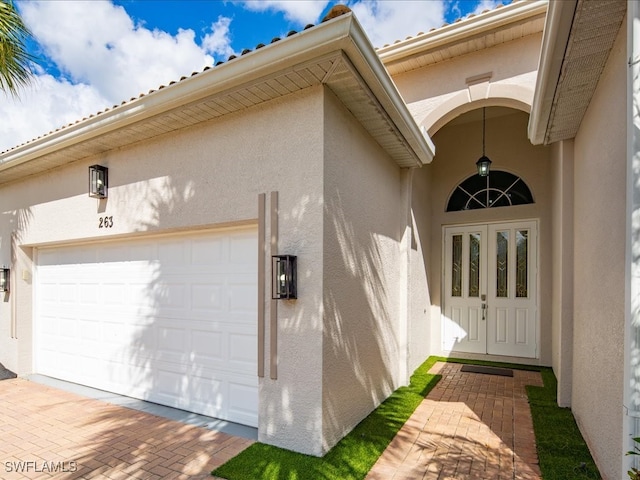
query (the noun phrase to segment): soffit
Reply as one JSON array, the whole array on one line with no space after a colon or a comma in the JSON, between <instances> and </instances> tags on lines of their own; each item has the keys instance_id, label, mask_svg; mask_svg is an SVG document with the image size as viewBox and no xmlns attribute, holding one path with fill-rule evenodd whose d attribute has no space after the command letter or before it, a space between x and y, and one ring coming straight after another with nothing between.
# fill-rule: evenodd
<instances>
[{"instance_id":1,"label":"soffit","mask_svg":"<svg viewBox=\"0 0 640 480\"><path fill-rule=\"evenodd\" d=\"M547 2L543 0L533 2L515 1L506 6L500 5L494 9L475 15L471 15L452 24L420 34L381 48L377 52L391 75L395 75L428 66L433 64L509 42L543 31L547 6Z\"/></svg>"},{"instance_id":2,"label":"soffit","mask_svg":"<svg viewBox=\"0 0 640 480\"><path fill-rule=\"evenodd\" d=\"M69 163L228 115L313 86L324 84L328 86L379 143L401 167L415 167L431 161L433 154L432 144L420 131L353 15L347 14L250 52L242 56L141 96L0 154L0 184L5 183Z\"/></svg>"},{"instance_id":3,"label":"soffit","mask_svg":"<svg viewBox=\"0 0 640 480\"><path fill-rule=\"evenodd\" d=\"M577 133L606 63L626 12L626 2L596 2L582 0L578 2L564 59L554 98L544 143L550 143L574 137Z\"/></svg>"},{"instance_id":4,"label":"soffit","mask_svg":"<svg viewBox=\"0 0 640 480\"><path fill-rule=\"evenodd\" d=\"M618 0L608 2L579 0L575 2L554 2L551 7L545 30L537 84L529 127L529 137L534 144L547 144L575 137L594 93L624 18L627 6L626 1Z\"/></svg>"}]
</instances>

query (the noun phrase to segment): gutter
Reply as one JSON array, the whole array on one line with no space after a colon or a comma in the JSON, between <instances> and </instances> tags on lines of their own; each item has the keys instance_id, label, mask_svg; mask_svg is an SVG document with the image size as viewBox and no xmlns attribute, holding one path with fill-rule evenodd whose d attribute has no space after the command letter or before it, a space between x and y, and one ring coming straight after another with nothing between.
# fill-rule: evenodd
<instances>
[{"instance_id":1,"label":"gutter","mask_svg":"<svg viewBox=\"0 0 640 480\"><path fill-rule=\"evenodd\" d=\"M546 144L550 118L556 91L558 84L578 0L551 1L545 23L537 77L528 128L529 140L535 145Z\"/></svg>"}]
</instances>

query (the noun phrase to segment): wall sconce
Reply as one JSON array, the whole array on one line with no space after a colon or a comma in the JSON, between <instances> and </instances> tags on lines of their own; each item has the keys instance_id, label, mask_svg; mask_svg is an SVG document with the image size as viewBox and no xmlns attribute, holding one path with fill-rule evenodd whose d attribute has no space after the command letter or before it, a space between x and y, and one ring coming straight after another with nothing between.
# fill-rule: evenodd
<instances>
[{"instance_id":1,"label":"wall sconce","mask_svg":"<svg viewBox=\"0 0 640 480\"><path fill-rule=\"evenodd\" d=\"M297 257L293 255L274 255L272 258L272 299L297 299L296 285L297 281Z\"/></svg>"},{"instance_id":2,"label":"wall sconce","mask_svg":"<svg viewBox=\"0 0 640 480\"><path fill-rule=\"evenodd\" d=\"M0 270L0 292L7 292L9 291L10 283L9 278L10 280L10 269L7 267L3 266Z\"/></svg>"},{"instance_id":3,"label":"wall sconce","mask_svg":"<svg viewBox=\"0 0 640 480\"><path fill-rule=\"evenodd\" d=\"M89 196L95 198L107 198L108 180L108 168L100 165L93 165L89 167Z\"/></svg>"}]
</instances>

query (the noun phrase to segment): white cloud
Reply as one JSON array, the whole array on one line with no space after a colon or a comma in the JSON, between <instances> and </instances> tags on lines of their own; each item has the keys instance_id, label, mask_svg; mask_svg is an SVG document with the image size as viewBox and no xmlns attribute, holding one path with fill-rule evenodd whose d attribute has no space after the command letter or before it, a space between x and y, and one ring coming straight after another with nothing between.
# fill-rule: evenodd
<instances>
[{"instance_id":1,"label":"white cloud","mask_svg":"<svg viewBox=\"0 0 640 480\"><path fill-rule=\"evenodd\" d=\"M218 59L224 61L235 52L231 49L230 29L231 19L220 16L217 21L212 26L212 33L205 35L202 42L202 47L209 53Z\"/></svg>"},{"instance_id":2,"label":"white cloud","mask_svg":"<svg viewBox=\"0 0 640 480\"><path fill-rule=\"evenodd\" d=\"M390 1L384 0L371 1L360 0L348 4L362 25L372 43L376 47L381 47L387 44L391 44L398 40L403 40L408 36L414 36L421 32L425 32L434 27L440 27L444 22L445 7L443 1L427 0L394 0Z\"/></svg>"},{"instance_id":3,"label":"white cloud","mask_svg":"<svg viewBox=\"0 0 640 480\"><path fill-rule=\"evenodd\" d=\"M233 52L230 45L229 29L231 20L223 17L211 25L211 31L204 37L202 47L195 42L195 32L189 29L180 30L173 36L160 30L150 30L134 23L123 8L106 1L31 1L19 3L21 15L48 56L62 73L64 78L57 78L40 71L32 86L20 92L19 100L0 95L0 152L20 144L109 107L190 74L212 64L218 55L225 61Z\"/></svg>"},{"instance_id":4,"label":"white cloud","mask_svg":"<svg viewBox=\"0 0 640 480\"><path fill-rule=\"evenodd\" d=\"M35 78L32 86L20 91L20 97L16 98L0 94L0 152L34 139L58 128L70 124L112 105L108 100L101 96L95 88L84 84L78 84L74 85L66 81L57 79L47 74L40 74Z\"/></svg>"},{"instance_id":5,"label":"white cloud","mask_svg":"<svg viewBox=\"0 0 640 480\"><path fill-rule=\"evenodd\" d=\"M316 23L320 15L329 3L329 1L321 0L249 0L242 3L247 10L262 12L267 11L279 11L283 12L286 19L293 22L303 25Z\"/></svg>"},{"instance_id":6,"label":"white cloud","mask_svg":"<svg viewBox=\"0 0 640 480\"><path fill-rule=\"evenodd\" d=\"M498 5L504 3L499 0L481 0L477 6L476 7L473 13L475 14L479 14L486 10L491 10L495 9Z\"/></svg>"},{"instance_id":7,"label":"white cloud","mask_svg":"<svg viewBox=\"0 0 640 480\"><path fill-rule=\"evenodd\" d=\"M123 8L106 1L43 1L39 2L25 2L20 5L23 18L48 55L66 75L75 82L82 82L92 85L105 97L114 103L140 94L212 64L214 59L197 44L193 30L181 30L174 36L159 30L150 30L134 23ZM220 41L210 52L215 53L222 51L226 53ZM219 19L218 23L228 31L228 25Z\"/></svg>"}]
</instances>

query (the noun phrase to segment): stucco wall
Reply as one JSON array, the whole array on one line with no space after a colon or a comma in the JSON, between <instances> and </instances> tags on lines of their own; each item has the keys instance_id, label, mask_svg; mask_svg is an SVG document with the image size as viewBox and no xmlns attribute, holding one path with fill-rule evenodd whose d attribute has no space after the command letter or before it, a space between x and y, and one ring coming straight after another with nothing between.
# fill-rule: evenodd
<instances>
[{"instance_id":1,"label":"stucco wall","mask_svg":"<svg viewBox=\"0 0 640 480\"><path fill-rule=\"evenodd\" d=\"M431 324L433 320L431 316L432 290L431 292L432 279L430 272L430 255L432 244L431 188L431 167L412 170L411 207L410 215L411 227L411 242L409 253L410 304L408 321L409 325L409 375L432 353Z\"/></svg>"},{"instance_id":2,"label":"stucco wall","mask_svg":"<svg viewBox=\"0 0 640 480\"><path fill-rule=\"evenodd\" d=\"M322 444L322 376L322 226L323 222L322 157L322 87L314 88L196 127L165 135L131 147L113 151L2 187L2 212L0 218L1 258L6 260L10 246L6 240L15 230L20 244L34 246L53 242L68 243L257 222L258 193L279 191L279 247L281 252L299 255L299 299L289 304L282 302L279 309L278 380L269 380L269 367L260 386L260 440L308 453L320 453ZM9 303L1 304L0 361L24 374L31 371L31 313L30 282L22 279L21 270L31 270L28 257L13 269L20 273L14 284ZM102 201L87 196L87 167L95 162L109 167L109 198ZM6 334L11 302L16 305L19 339L14 341ZM99 229L99 216L113 216L113 229Z\"/></svg>"},{"instance_id":3,"label":"stucco wall","mask_svg":"<svg viewBox=\"0 0 640 480\"><path fill-rule=\"evenodd\" d=\"M323 407L325 449L329 448L361 420L399 385L399 359L402 349L399 325L402 256L400 243L405 231L401 170L328 91L325 103L325 145L324 264Z\"/></svg>"},{"instance_id":4,"label":"stucco wall","mask_svg":"<svg viewBox=\"0 0 640 480\"><path fill-rule=\"evenodd\" d=\"M538 293L539 299L538 320L540 335L538 343L539 360L533 362L551 365L551 264L550 225L549 147L532 146L527 137L528 114L514 110L506 110L508 114L493 118L488 108L486 127L486 152L493 162L491 166L492 170L505 170L522 178L532 191L535 204L498 208L452 212L445 212L449 196L458 184L476 172L475 162L481 154L481 123L477 121L467 122L463 116L455 123L445 126L433 138L436 148L436 158L427 168L431 169L431 206L432 230L430 264L430 288L432 304L431 324L432 354L448 354L441 346L441 277L443 226L472 223L485 223L523 219L539 219L538 278Z\"/></svg>"},{"instance_id":5,"label":"stucco wall","mask_svg":"<svg viewBox=\"0 0 640 480\"><path fill-rule=\"evenodd\" d=\"M430 135L434 135L440 126L460 114L475 108L470 102L491 99L485 104L522 108L531 104L538 65L541 37L538 33L507 43L501 44L485 49L394 76L394 81L419 125L424 125ZM470 88L466 80L487 74L489 79Z\"/></svg>"},{"instance_id":6,"label":"stucco wall","mask_svg":"<svg viewBox=\"0 0 640 480\"><path fill-rule=\"evenodd\" d=\"M552 226L552 291L551 295L552 309L552 366L558 381L557 401L560 406L568 408L571 404L572 368L573 352L573 270L574 266L573 237L573 161L574 145L573 140L565 140L551 145L551 154Z\"/></svg>"},{"instance_id":7,"label":"stucco wall","mask_svg":"<svg viewBox=\"0 0 640 480\"><path fill-rule=\"evenodd\" d=\"M621 433L623 429L622 406L624 401L623 350L625 323L625 250L626 174L626 42L625 29L621 28L605 69L575 139L574 168L575 207L574 232L575 239L574 308L574 343L572 408L577 421L604 478L623 478L621 470L623 449Z\"/></svg>"}]
</instances>

